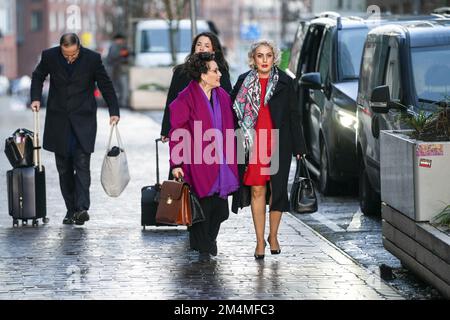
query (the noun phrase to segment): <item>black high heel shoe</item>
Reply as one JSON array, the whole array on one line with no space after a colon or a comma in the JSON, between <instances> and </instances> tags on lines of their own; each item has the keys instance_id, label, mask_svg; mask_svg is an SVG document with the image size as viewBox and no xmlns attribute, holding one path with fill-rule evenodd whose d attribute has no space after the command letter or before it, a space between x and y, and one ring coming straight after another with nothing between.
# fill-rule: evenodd
<instances>
[{"instance_id":1,"label":"black high heel shoe","mask_svg":"<svg viewBox=\"0 0 450 320\"><path fill-rule=\"evenodd\" d=\"M270 251L272 255L280 254L281 252L281 248L280 248L276 250L272 250L272 248ZM267 240L270 244L270 234Z\"/></svg>"},{"instance_id":2,"label":"black high heel shoe","mask_svg":"<svg viewBox=\"0 0 450 320\"><path fill-rule=\"evenodd\" d=\"M260 255L255 253L254 256L256 260L260 260L264 259L265 255L265 254ZM267 243L265 240L264 247L265 249L267 245Z\"/></svg>"}]
</instances>

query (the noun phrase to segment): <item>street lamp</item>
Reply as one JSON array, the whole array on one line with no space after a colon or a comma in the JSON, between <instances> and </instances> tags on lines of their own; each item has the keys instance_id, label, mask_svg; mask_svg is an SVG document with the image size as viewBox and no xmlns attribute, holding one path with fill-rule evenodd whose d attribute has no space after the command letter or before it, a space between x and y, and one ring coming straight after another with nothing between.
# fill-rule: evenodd
<instances>
[{"instance_id":1,"label":"street lamp","mask_svg":"<svg viewBox=\"0 0 450 320\"><path fill-rule=\"evenodd\" d=\"M191 32L192 38L193 40L197 33L197 27L196 22L197 18L196 7L196 0L190 0L190 9L191 27Z\"/></svg>"}]
</instances>

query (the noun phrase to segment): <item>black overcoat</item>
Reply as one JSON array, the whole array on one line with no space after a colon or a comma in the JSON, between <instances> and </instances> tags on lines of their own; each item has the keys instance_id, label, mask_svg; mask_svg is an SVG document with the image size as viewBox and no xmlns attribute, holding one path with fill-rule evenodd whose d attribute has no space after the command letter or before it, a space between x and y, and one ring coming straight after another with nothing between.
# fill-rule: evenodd
<instances>
[{"instance_id":1,"label":"black overcoat","mask_svg":"<svg viewBox=\"0 0 450 320\"><path fill-rule=\"evenodd\" d=\"M63 156L68 155L68 146L70 133L72 128L84 152L91 154L94 150L97 128L97 121L96 117L97 105L94 94L96 83L108 106L110 116L119 116L119 108L115 91L102 62L100 54L85 48L81 47L78 63L70 77L61 60L61 47L55 47L43 51L40 61L33 73L31 87L31 101L41 101L43 81L50 74L50 83L43 142L44 149Z\"/></svg>"},{"instance_id":2,"label":"black overcoat","mask_svg":"<svg viewBox=\"0 0 450 320\"><path fill-rule=\"evenodd\" d=\"M278 69L279 75L279 79L274 92L271 98L268 102L270 112L274 128L279 130L279 143L272 152L279 152L279 168L277 172L270 177L272 188L269 192L272 194L272 205L269 211L279 211L283 212L290 211L290 207L288 199L288 191L287 191L290 168L293 156L306 153L306 147L300 121L300 115L292 79L284 72ZM234 101L249 71L240 75L231 93L232 102ZM240 182L241 186L246 165L240 164L239 169ZM233 200L232 211L237 213L238 209L237 205L239 202L235 197L239 195L236 193Z\"/></svg>"},{"instance_id":3,"label":"black overcoat","mask_svg":"<svg viewBox=\"0 0 450 320\"><path fill-rule=\"evenodd\" d=\"M175 66L169 89L166 102L161 128L161 135L167 137L169 133L170 129L170 111L169 106L177 97L180 92L186 88L192 79L189 76L184 70L182 65ZM222 75L220 82L223 89L229 94L232 88L229 72L221 69L220 71Z\"/></svg>"}]
</instances>

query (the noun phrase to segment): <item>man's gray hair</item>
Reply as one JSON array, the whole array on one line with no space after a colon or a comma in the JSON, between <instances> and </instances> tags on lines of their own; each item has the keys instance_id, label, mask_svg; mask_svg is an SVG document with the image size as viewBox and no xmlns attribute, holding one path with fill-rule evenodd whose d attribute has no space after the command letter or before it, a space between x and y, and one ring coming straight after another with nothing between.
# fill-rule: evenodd
<instances>
[{"instance_id":1,"label":"man's gray hair","mask_svg":"<svg viewBox=\"0 0 450 320\"><path fill-rule=\"evenodd\" d=\"M274 42L270 40L263 39L257 41L253 43L252 44L248 53L248 64L250 68L255 69L256 68L256 64L254 58L256 51L260 46L266 46L272 49L272 51L274 55L274 65L276 65L277 66L280 62L281 57L281 53L277 46Z\"/></svg>"}]
</instances>

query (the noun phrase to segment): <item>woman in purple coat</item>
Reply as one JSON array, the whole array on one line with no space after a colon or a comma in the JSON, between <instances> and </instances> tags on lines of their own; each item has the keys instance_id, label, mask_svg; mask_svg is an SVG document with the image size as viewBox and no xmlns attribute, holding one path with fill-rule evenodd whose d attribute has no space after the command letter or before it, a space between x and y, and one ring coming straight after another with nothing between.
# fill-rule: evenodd
<instances>
[{"instance_id":1,"label":"woman in purple coat","mask_svg":"<svg viewBox=\"0 0 450 320\"><path fill-rule=\"evenodd\" d=\"M189 84L170 105L170 119L171 129L169 133L170 143L170 164L172 173L175 178L182 178L191 186L191 190L198 196L205 215L205 221L194 224L190 229L190 248L199 251L201 256L217 255L217 248L216 239L222 222L229 217L228 196L238 189L239 185L235 147L234 124L234 118L228 93L220 87L221 73L217 64L214 60L214 54L205 52L192 55L185 64L186 70L193 80Z\"/></svg>"}]
</instances>

